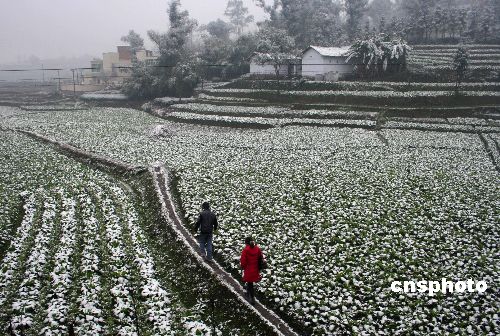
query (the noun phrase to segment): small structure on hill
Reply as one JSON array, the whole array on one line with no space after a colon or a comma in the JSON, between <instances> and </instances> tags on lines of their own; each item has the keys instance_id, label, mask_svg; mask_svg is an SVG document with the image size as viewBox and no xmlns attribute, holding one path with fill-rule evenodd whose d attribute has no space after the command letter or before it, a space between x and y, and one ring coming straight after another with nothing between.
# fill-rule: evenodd
<instances>
[{"instance_id":1,"label":"small structure on hill","mask_svg":"<svg viewBox=\"0 0 500 336\"><path fill-rule=\"evenodd\" d=\"M302 77L314 78L316 80L337 81L347 74L352 74L355 65L346 63L347 53L350 47L326 47L310 46L304 50L302 54Z\"/></svg>"},{"instance_id":2,"label":"small structure on hill","mask_svg":"<svg viewBox=\"0 0 500 336\"><path fill-rule=\"evenodd\" d=\"M104 52L102 59L95 59L91 61L91 68L83 73L83 85L97 85L110 84L121 85L125 80L131 76L132 61L134 57L138 62L142 62L148 65L152 65L156 62L157 57L153 55L152 51L144 49L133 51L130 46L118 46L116 52Z\"/></svg>"}]
</instances>

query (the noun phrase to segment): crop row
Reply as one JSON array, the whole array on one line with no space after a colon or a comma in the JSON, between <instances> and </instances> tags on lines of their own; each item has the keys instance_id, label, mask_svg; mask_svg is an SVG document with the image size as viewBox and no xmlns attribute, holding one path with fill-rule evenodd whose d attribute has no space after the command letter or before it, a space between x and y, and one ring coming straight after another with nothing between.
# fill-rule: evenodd
<instances>
[{"instance_id":1,"label":"crop row","mask_svg":"<svg viewBox=\"0 0 500 336\"><path fill-rule=\"evenodd\" d=\"M2 333L6 333L9 328L17 333L53 335L67 334L72 329L78 335L114 334L127 335L167 335L179 331L184 332L185 325L172 325L173 315L171 295L156 273L156 265L146 237L139 223L139 216L129 195L111 179L102 173L79 164L24 136L1 131L0 168L3 172L8 172L1 181L2 189L8 192L9 202L0 204L3 212L18 209L18 216L8 216L9 224L4 231L6 238L0 266L0 319ZM188 319L187 322L204 325L202 321Z\"/></svg>"},{"instance_id":2,"label":"crop row","mask_svg":"<svg viewBox=\"0 0 500 336\"><path fill-rule=\"evenodd\" d=\"M439 53L441 54L422 52L413 52L410 57L412 59L419 58L428 58L437 59L452 60L455 55L454 53ZM469 56L469 60L497 60L500 55L500 53L492 53L490 54L473 54Z\"/></svg>"},{"instance_id":3,"label":"crop row","mask_svg":"<svg viewBox=\"0 0 500 336\"><path fill-rule=\"evenodd\" d=\"M220 106L216 105L195 103L195 104L172 105L171 108L175 111L186 111L194 113L211 115L244 116L290 118L303 118L326 119L346 118L361 119L375 119L377 113L371 112L341 111L319 110L293 110L288 108L271 106L261 107L229 106Z\"/></svg>"},{"instance_id":4,"label":"crop row","mask_svg":"<svg viewBox=\"0 0 500 336\"><path fill-rule=\"evenodd\" d=\"M282 95L295 96L342 96L365 97L379 97L383 98L400 97L427 97L448 96L456 94L452 91L415 91L405 92L383 91L354 91L341 90L337 91L291 91L283 92ZM237 89L214 89L209 91L215 95L220 94L260 94L276 93L275 91L269 90L259 90ZM492 91L469 91L464 93L467 96L492 96L492 97L500 95L498 92Z\"/></svg>"},{"instance_id":5,"label":"crop row","mask_svg":"<svg viewBox=\"0 0 500 336\"><path fill-rule=\"evenodd\" d=\"M344 81L332 82L316 81L294 82L279 82L271 80L250 80L246 79L232 82L218 89L245 89L258 90L262 89L267 90L294 91L350 91L354 90L363 91L431 91L435 90L442 91L455 90L454 83L450 83L436 82L432 83L426 82L409 82L354 81ZM201 100L206 100L222 102L232 102L238 104L263 103L261 98L244 98L237 97L230 92L223 96L219 95L214 95L207 92L200 95ZM464 82L461 87L462 90L480 91L498 91L500 84L495 82Z\"/></svg>"},{"instance_id":6,"label":"crop row","mask_svg":"<svg viewBox=\"0 0 500 336\"><path fill-rule=\"evenodd\" d=\"M417 57L419 58L414 57L409 61L411 64L436 65L451 65L452 63L452 59L439 58L423 57ZM468 63L469 66L495 66L500 65L500 61L498 60L470 60Z\"/></svg>"},{"instance_id":7,"label":"crop row","mask_svg":"<svg viewBox=\"0 0 500 336\"><path fill-rule=\"evenodd\" d=\"M388 103L398 106L404 106L413 105L418 106L427 105L441 105L445 106L466 104L470 105L481 104L493 104L497 102L500 97L498 91L461 91L460 95L456 95L456 90L410 91L361 91L349 90L303 91L286 91L264 90L240 89L214 89L207 92L208 95L219 96L250 97L251 98L260 97L278 103L287 103L291 101L298 103L317 103L362 104L386 105Z\"/></svg>"},{"instance_id":8,"label":"crop row","mask_svg":"<svg viewBox=\"0 0 500 336\"><path fill-rule=\"evenodd\" d=\"M211 115L183 112L173 112L168 115L169 120L174 120L188 122L196 121L201 123L210 122L217 124L239 125L242 126L247 125L280 127L282 126L297 125L308 126L306 125L327 126L350 127L364 126L362 127L374 127L377 122L370 120L340 119L322 119L300 118L276 118L254 117L245 117L229 116Z\"/></svg>"},{"instance_id":9,"label":"crop row","mask_svg":"<svg viewBox=\"0 0 500 336\"><path fill-rule=\"evenodd\" d=\"M496 71L500 70L500 66L494 65L471 65L467 68L470 70L487 70ZM447 65L442 64L444 65L429 65L424 67L428 70L451 70L453 69L452 65L446 64Z\"/></svg>"}]
</instances>

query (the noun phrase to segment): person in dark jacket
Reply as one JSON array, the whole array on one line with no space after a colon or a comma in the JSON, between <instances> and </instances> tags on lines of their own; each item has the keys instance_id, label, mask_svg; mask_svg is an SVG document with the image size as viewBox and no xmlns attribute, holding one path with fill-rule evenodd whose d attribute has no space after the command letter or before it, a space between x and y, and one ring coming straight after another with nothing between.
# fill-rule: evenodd
<instances>
[{"instance_id":1,"label":"person in dark jacket","mask_svg":"<svg viewBox=\"0 0 500 336\"><path fill-rule=\"evenodd\" d=\"M246 245L241 254L240 261L241 268L243 269L243 280L246 284L247 291L246 295L250 302L250 303L255 304L255 294L254 283L259 282L262 278L259 268L259 258L264 258L261 250L252 237L248 237L244 240Z\"/></svg>"},{"instance_id":2,"label":"person in dark jacket","mask_svg":"<svg viewBox=\"0 0 500 336\"><path fill-rule=\"evenodd\" d=\"M198 236L198 240L200 248L201 253L205 260L209 262L212 260L213 240L213 233L217 230L218 226L217 218L215 214L210 210L210 206L208 202L204 202L202 205L202 212L200 213L194 229L195 234L200 229L200 235Z\"/></svg>"}]
</instances>

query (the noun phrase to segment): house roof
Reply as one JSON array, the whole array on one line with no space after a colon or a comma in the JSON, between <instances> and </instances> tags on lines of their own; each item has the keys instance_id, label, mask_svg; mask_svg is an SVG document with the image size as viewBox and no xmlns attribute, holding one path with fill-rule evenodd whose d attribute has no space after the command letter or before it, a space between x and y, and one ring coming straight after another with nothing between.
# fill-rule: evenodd
<instances>
[{"instance_id":1,"label":"house roof","mask_svg":"<svg viewBox=\"0 0 500 336\"><path fill-rule=\"evenodd\" d=\"M294 57L287 58L287 61L292 64L300 64L302 62L302 58L301 57L297 57L293 56ZM252 62L253 62L255 58L259 53L260 52L253 52L249 59L251 63Z\"/></svg>"},{"instance_id":2,"label":"house roof","mask_svg":"<svg viewBox=\"0 0 500 336\"><path fill-rule=\"evenodd\" d=\"M334 57L345 56L345 55L348 51L350 47L349 46L339 47L324 47L314 46L310 46L304 50L303 53L304 53L310 49L313 49L323 56L329 56Z\"/></svg>"}]
</instances>

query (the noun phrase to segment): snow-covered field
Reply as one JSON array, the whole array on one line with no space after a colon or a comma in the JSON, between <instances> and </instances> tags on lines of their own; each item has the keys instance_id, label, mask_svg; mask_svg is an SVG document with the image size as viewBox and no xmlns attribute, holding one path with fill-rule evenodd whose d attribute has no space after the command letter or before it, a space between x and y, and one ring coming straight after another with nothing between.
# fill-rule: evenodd
<instances>
[{"instance_id":1,"label":"snow-covered field","mask_svg":"<svg viewBox=\"0 0 500 336\"><path fill-rule=\"evenodd\" d=\"M334 334L438 335L499 333L499 265L498 246L500 239L500 176L478 134L452 132L443 133L417 130L384 129L378 132L371 130L296 126L263 130L219 128L166 122L141 112L128 109L95 108L87 111L64 111L18 116L7 110L8 119L0 119L0 126L27 129L121 161L145 165L160 161L175 172L187 226L192 224L203 200L210 200L219 215L221 228L214 241L220 258L232 269L236 269L244 236L253 234L268 256L269 267L258 289L262 299L271 307L301 324L316 335ZM88 272L83 279L92 290L102 289L104 296L88 291L89 302L119 298L122 305L110 309L110 305L96 306L94 323L81 321L81 325L111 327L99 321L105 308L117 322L112 324L113 330L128 330L130 310L130 278L113 277L135 268L139 285L158 289L149 308L158 310L168 306L168 289L151 285L156 283L154 274L147 273L148 251L133 207L122 189L104 176L89 171L75 181L71 178L68 187L54 185L53 192L24 193L26 211L16 239L41 245L37 252L67 258L52 242L59 235L75 236L62 241L66 250L84 245L91 266L96 257L110 269L113 276ZM391 292L390 285L393 280L440 280L444 277L453 281L470 279L487 281L488 289L485 293L456 293L430 297L423 293L405 294ZM12 263L23 267L15 273L20 280L30 263L48 273L45 282L78 266L60 267L54 275L29 258L27 248L19 247L21 257L4 258L2 269ZM23 284L18 279L15 286L2 281L2 292L12 310L15 290ZM59 304L42 290L41 301L36 303L31 319L41 321L40 305ZM2 205L2 211L10 211L13 200L27 188L13 189ZM144 255L145 266L142 273L139 263L122 263L122 255ZM482 126L482 121L455 119L448 122L458 127ZM44 170L29 169L43 175L68 165L55 163ZM20 169L6 158L3 169L13 175ZM498 148L498 133L486 134L490 147ZM39 240L27 239L37 232L56 232ZM117 243L105 247L92 235ZM31 290L27 290L27 297L15 296L21 304L27 304ZM69 291L63 281L50 290ZM35 290L45 286L36 282L26 284ZM77 301L72 301L68 311L78 311ZM31 181L30 176L20 175L16 181ZM73 232L69 223L76 217L78 224ZM37 230L22 231L36 221ZM91 203L85 197L87 189L94 195ZM106 286L93 286L106 276ZM153 325L167 319L147 320ZM90 229L80 233L82 225ZM14 145L8 143L3 152ZM25 151L19 157L30 156ZM40 206L41 202L55 206ZM172 312L165 308L165 316Z\"/></svg>"},{"instance_id":2,"label":"snow-covered field","mask_svg":"<svg viewBox=\"0 0 500 336\"><path fill-rule=\"evenodd\" d=\"M11 243L3 258L0 270L0 315L4 332L10 324L16 330L29 329L30 334L59 335L68 332L69 325L73 323L75 332L80 335L93 335L107 333L126 335L138 335L140 329L148 329L157 334L167 334L171 332L171 305L168 291L159 282L154 270L154 262L143 232L138 222L138 215L133 202L119 185L104 174L81 165L24 136L9 132L1 132L0 160L2 200L1 209L8 212L2 214L2 244ZM9 211L17 210L22 218L21 226L14 228ZM23 210L18 209L17 204L23 204Z\"/></svg>"},{"instance_id":3,"label":"snow-covered field","mask_svg":"<svg viewBox=\"0 0 500 336\"><path fill-rule=\"evenodd\" d=\"M228 152L226 156L211 164L198 165L182 172L180 188L187 214L194 212L201 198L213 200L222 219L223 232L215 239L227 262L237 268L238 238L250 233L257 237L269 256L270 267L260 288L275 307L316 328L318 334L334 333L339 330L371 334L406 334L453 333L470 328L477 334L498 331L498 293L497 282L499 261L496 252L499 236L499 179L477 136L428 134L421 132L383 131L390 145L381 147L369 132L330 132L323 134L336 144L327 149L293 150L263 153L257 149L249 152ZM432 299L425 294L402 295L391 292L390 284L392 280L421 279L442 279L483 279L492 286L488 294L449 295ZM312 135L297 129L295 135L307 137Z\"/></svg>"},{"instance_id":4,"label":"snow-covered field","mask_svg":"<svg viewBox=\"0 0 500 336\"><path fill-rule=\"evenodd\" d=\"M415 65L423 66L427 71L444 70L452 70L452 61L458 47L450 45L434 46L428 46L422 45L420 46L414 46L414 49L411 53L409 60L409 64L410 68ZM500 50L498 46L478 45L467 45L469 56L469 70L496 71L500 70Z\"/></svg>"},{"instance_id":5,"label":"snow-covered field","mask_svg":"<svg viewBox=\"0 0 500 336\"><path fill-rule=\"evenodd\" d=\"M7 334L10 327L15 334L34 335L57 335L68 334L71 327L76 335L197 335L197 331L207 334L211 328L206 317L210 312L207 300L209 281L201 285L199 276L188 275L198 287L188 288L188 292L177 292L192 284L179 285L180 278L172 277L173 269L163 241L152 242L145 229L154 223L144 217L144 204L140 203L125 183L58 153L49 147L16 132L0 130L0 261L0 334ZM218 322L217 334L241 335L240 328ZM184 296L196 301L187 305ZM161 237L161 230L155 229L155 234ZM253 333L255 327L249 326ZM242 314L235 310L233 314Z\"/></svg>"}]
</instances>

